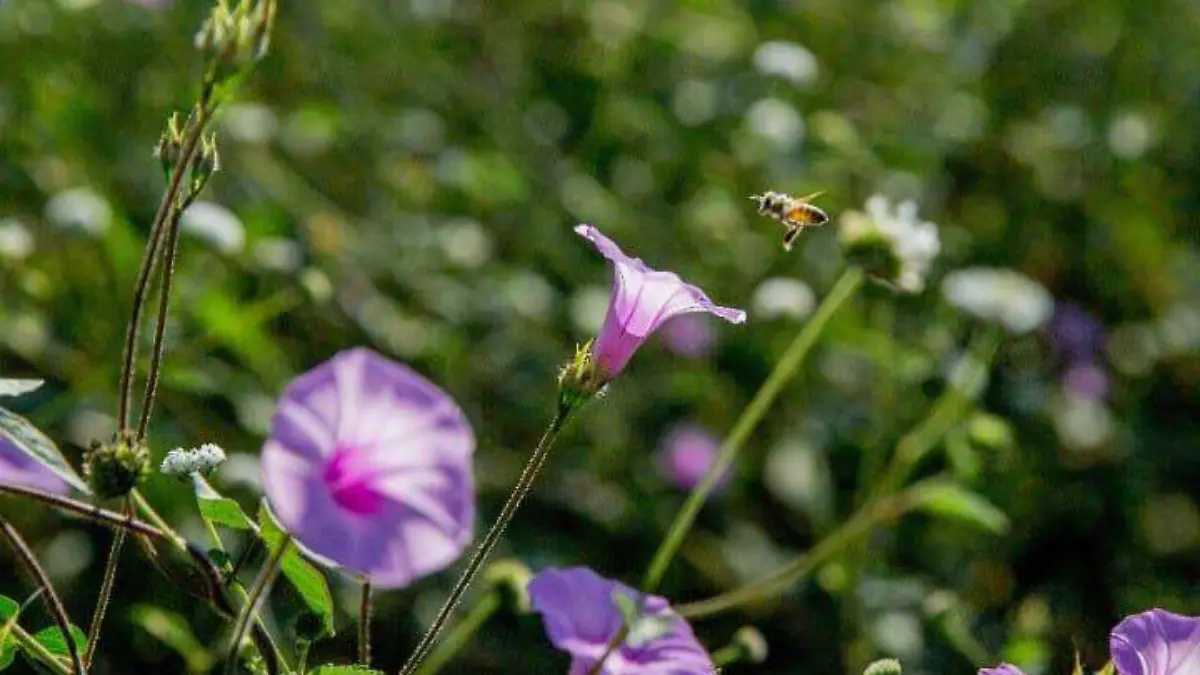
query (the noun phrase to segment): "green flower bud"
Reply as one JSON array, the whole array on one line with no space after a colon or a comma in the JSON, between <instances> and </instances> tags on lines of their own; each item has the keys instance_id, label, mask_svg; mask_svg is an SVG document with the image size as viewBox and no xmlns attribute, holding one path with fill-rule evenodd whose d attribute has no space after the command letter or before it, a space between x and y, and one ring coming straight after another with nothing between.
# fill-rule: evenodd
<instances>
[{"instance_id":1,"label":"green flower bud","mask_svg":"<svg viewBox=\"0 0 1200 675\"><path fill-rule=\"evenodd\" d=\"M604 384L602 377L592 357L592 349L593 341L589 342L577 348L574 358L562 367L558 375L559 389L559 405L561 409L570 411L579 407L595 396L601 395Z\"/></svg>"},{"instance_id":2,"label":"green flower bud","mask_svg":"<svg viewBox=\"0 0 1200 675\"><path fill-rule=\"evenodd\" d=\"M494 587L501 597L503 606L518 614L527 614L530 610L530 599L526 588L534 576L528 567L516 559L505 559L493 563L485 573L485 579L488 586Z\"/></svg>"},{"instance_id":3,"label":"green flower bud","mask_svg":"<svg viewBox=\"0 0 1200 675\"><path fill-rule=\"evenodd\" d=\"M169 177L180 158L182 151L183 133L178 112L173 112L168 119L166 128L163 132L154 153L161 163L164 173Z\"/></svg>"},{"instance_id":4,"label":"green flower bud","mask_svg":"<svg viewBox=\"0 0 1200 675\"><path fill-rule=\"evenodd\" d=\"M902 675L902 667L899 660L889 658L875 661L864 670L863 675Z\"/></svg>"},{"instance_id":5,"label":"green flower bud","mask_svg":"<svg viewBox=\"0 0 1200 675\"><path fill-rule=\"evenodd\" d=\"M745 626L736 631L733 637L733 644L741 646L744 662L755 664L764 662L768 655L768 645L765 638L758 629L751 626Z\"/></svg>"},{"instance_id":6,"label":"green flower bud","mask_svg":"<svg viewBox=\"0 0 1200 675\"><path fill-rule=\"evenodd\" d=\"M118 434L107 444L93 444L92 448L85 454L84 469L89 485L96 496L101 499L110 499L125 496L139 483L148 472L150 467L150 453L147 447L135 439L132 432L126 431Z\"/></svg>"},{"instance_id":7,"label":"green flower bud","mask_svg":"<svg viewBox=\"0 0 1200 675\"><path fill-rule=\"evenodd\" d=\"M269 38L275 15L275 0L238 0L236 7L230 8L228 0L220 0L195 36L194 45L205 56L208 67L208 82L213 83L224 81L265 56L269 43Z\"/></svg>"}]
</instances>

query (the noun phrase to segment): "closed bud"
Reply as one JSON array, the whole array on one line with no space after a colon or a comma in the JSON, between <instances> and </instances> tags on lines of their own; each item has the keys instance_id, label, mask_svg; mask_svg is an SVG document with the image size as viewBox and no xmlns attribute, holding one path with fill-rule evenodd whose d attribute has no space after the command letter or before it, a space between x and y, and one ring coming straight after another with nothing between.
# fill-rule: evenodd
<instances>
[{"instance_id":1,"label":"closed bud","mask_svg":"<svg viewBox=\"0 0 1200 675\"><path fill-rule=\"evenodd\" d=\"M114 436L113 440L90 450L85 454L84 469L89 485L96 496L101 499L110 499L125 496L141 481L150 469L150 453L145 444L137 441L131 431L123 431Z\"/></svg>"},{"instance_id":2,"label":"closed bud","mask_svg":"<svg viewBox=\"0 0 1200 675\"><path fill-rule=\"evenodd\" d=\"M889 658L878 660L872 663L864 670L863 675L902 675L902 667L900 661L896 659Z\"/></svg>"},{"instance_id":3,"label":"closed bud","mask_svg":"<svg viewBox=\"0 0 1200 675\"><path fill-rule=\"evenodd\" d=\"M166 127L160 137L159 142L155 150L155 155L159 160L166 175L170 176L181 156L183 141L183 130L181 126L179 114L175 111L168 119Z\"/></svg>"},{"instance_id":4,"label":"closed bud","mask_svg":"<svg viewBox=\"0 0 1200 675\"><path fill-rule=\"evenodd\" d=\"M733 643L741 648L744 662L755 664L764 662L768 655L768 646L765 638L758 629L751 626L746 626L739 629L733 636Z\"/></svg>"},{"instance_id":5,"label":"closed bud","mask_svg":"<svg viewBox=\"0 0 1200 675\"><path fill-rule=\"evenodd\" d=\"M572 411L602 392L605 382L592 356L593 341L577 348L574 358L561 368L558 376L559 388L559 406L561 410Z\"/></svg>"},{"instance_id":6,"label":"closed bud","mask_svg":"<svg viewBox=\"0 0 1200 675\"><path fill-rule=\"evenodd\" d=\"M189 187L184 199L184 206L191 203L201 192L211 177L220 167L220 160L215 131L202 139L200 151L195 155L190 168Z\"/></svg>"},{"instance_id":7,"label":"closed bud","mask_svg":"<svg viewBox=\"0 0 1200 675\"><path fill-rule=\"evenodd\" d=\"M226 80L265 56L275 15L275 0L238 0L237 5L231 9L227 0L219 0L195 37L195 46L205 55L209 73L208 77L210 84Z\"/></svg>"},{"instance_id":8,"label":"closed bud","mask_svg":"<svg viewBox=\"0 0 1200 675\"><path fill-rule=\"evenodd\" d=\"M499 594L505 607L518 614L524 614L530 612L530 600L527 587L534 576L528 567L516 559L504 559L491 564L485 574L485 578L488 585L494 587Z\"/></svg>"}]
</instances>

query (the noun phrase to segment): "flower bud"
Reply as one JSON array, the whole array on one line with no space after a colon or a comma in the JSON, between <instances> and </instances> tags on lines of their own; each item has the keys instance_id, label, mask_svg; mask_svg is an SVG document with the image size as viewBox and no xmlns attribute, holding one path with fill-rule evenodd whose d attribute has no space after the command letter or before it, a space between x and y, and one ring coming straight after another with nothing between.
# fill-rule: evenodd
<instances>
[{"instance_id":1,"label":"flower bud","mask_svg":"<svg viewBox=\"0 0 1200 675\"><path fill-rule=\"evenodd\" d=\"M765 638L758 629L751 626L744 626L734 633L732 644L740 647L743 655L741 660L747 663L757 664L765 661L768 655L768 646Z\"/></svg>"},{"instance_id":2,"label":"flower bud","mask_svg":"<svg viewBox=\"0 0 1200 675\"><path fill-rule=\"evenodd\" d=\"M878 660L872 663L864 670L863 675L902 675L902 667L899 660L889 658Z\"/></svg>"},{"instance_id":3,"label":"flower bud","mask_svg":"<svg viewBox=\"0 0 1200 675\"><path fill-rule=\"evenodd\" d=\"M564 410L574 410L601 392L605 382L592 356L593 340L577 348L574 358L560 369L558 378L560 394L559 399L559 407Z\"/></svg>"},{"instance_id":4,"label":"flower bud","mask_svg":"<svg viewBox=\"0 0 1200 675\"><path fill-rule=\"evenodd\" d=\"M124 496L130 492L142 479L148 473L150 465L150 453L145 444L136 440L131 431L120 432L109 442L105 444L96 444L85 454L84 469L90 487L99 499L110 499Z\"/></svg>"},{"instance_id":5,"label":"flower bud","mask_svg":"<svg viewBox=\"0 0 1200 675\"><path fill-rule=\"evenodd\" d=\"M275 0L238 0L236 7L230 9L228 0L219 0L195 37L195 46L206 58L209 83L221 82L235 75L245 67L261 59L266 54L275 13Z\"/></svg>"},{"instance_id":6,"label":"flower bud","mask_svg":"<svg viewBox=\"0 0 1200 675\"><path fill-rule=\"evenodd\" d=\"M494 587L501 597L503 606L518 614L524 614L529 612L531 608L527 586L534 576L528 567L516 559L504 559L490 565L485 575L487 585Z\"/></svg>"},{"instance_id":7,"label":"flower bud","mask_svg":"<svg viewBox=\"0 0 1200 675\"><path fill-rule=\"evenodd\" d=\"M202 139L200 151L195 155L190 168L189 188L183 203L183 208L191 203L201 192L211 177L220 167L220 162L215 131Z\"/></svg>"},{"instance_id":8,"label":"flower bud","mask_svg":"<svg viewBox=\"0 0 1200 675\"><path fill-rule=\"evenodd\" d=\"M166 128L163 132L154 153L161 163L164 173L169 177L180 158L182 152L183 136L183 130L180 124L180 118L178 112L173 112L168 119Z\"/></svg>"}]
</instances>

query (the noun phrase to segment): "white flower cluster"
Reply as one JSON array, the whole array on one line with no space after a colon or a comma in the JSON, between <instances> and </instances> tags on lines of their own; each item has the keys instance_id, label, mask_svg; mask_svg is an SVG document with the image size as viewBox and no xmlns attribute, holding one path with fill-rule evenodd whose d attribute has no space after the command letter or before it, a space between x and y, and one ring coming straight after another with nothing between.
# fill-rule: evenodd
<instances>
[{"instance_id":1,"label":"white flower cluster","mask_svg":"<svg viewBox=\"0 0 1200 675\"><path fill-rule=\"evenodd\" d=\"M942 293L948 302L965 312L983 320L1001 325L1012 334L1025 334L1043 325L1050 317L1054 308L1052 296L1040 283L1011 269L976 267L956 271L947 275L941 285Z\"/></svg>"},{"instance_id":2,"label":"white flower cluster","mask_svg":"<svg viewBox=\"0 0 1200 675\"><path fill-rule=\"evenodd\" d=\"M872 278L889 284L905 292L916 293L924 289L926 275L932 263L940 252L940 241L937 227L934 223L919 220L915 202L905 200L894 207L882 195L872 195L865 204L865 212L850 211L843 215L839 225L839 237L848 257L854 262L861 265Z\"/></svg>"},{"instance_id":3,"label":"white flower cluster","mask_svg":"<svg viewBox=\"0 0 1200 675\"><path fill-rule=\"evenodd\" d=\"M178 448L169 452L163 460L160 469L163 474L184 476L197 472L204 474L210 473L227 458L224 450L215 444L205 444L190 450Z\"/></svg>"}]
</instances>

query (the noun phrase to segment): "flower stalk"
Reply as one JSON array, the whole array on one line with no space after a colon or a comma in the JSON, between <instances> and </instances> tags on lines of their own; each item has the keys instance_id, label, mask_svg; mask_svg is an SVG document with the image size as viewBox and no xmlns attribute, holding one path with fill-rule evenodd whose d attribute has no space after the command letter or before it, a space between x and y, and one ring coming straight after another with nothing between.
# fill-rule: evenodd
<instances>
[{"instance_id":1,"label":"flower stalk","mask_svg":"<svg viewBox=\"0 0 1200 675\"><path fill-rule=\"evenodd\" d=\"M371 643L370 632L372 601L372 589L370 581L364 578L361 584L358 641L358 660L361 665L369 666L371 659Z\"/></svg>"},{"instance_id":2,"label":"flower stalk","mask_svg":"<svg viewBox=\"0 0 1200 675\"><path fill-rule=\"evenodd\" d=\"M224 671L226 675L234 675L241 646L248 630L256 621L260 608L281 568L283 560L292 547L293 542L290 535L285 534L284 538L268 559L253 582L235 621ZM267 653L261 649L264 659Z\"/></svg>"},{"instance_id":3,"label":"flower stalk","mask_svg":"<svg viewBox=\"0 0 1200 675\"><path fill-rule=\"evenodd\" d=\"M118 528L113 534L113 538L108 557L98 601L93 613L87 636L87 642L84 657L84 662L89 669L92 664L99 641L102 626L115 582L120 553L127 531L123 528ZM126 517L132 516L132 502L127 497L123 511Z\"/></svg>"},{"instance_id":4,"label":"flower stalk","mask_svg":"<svg viewBox=\"0 0 1200 675\"><path fill-rule=\"evenodd\" d=\"M416 671L416 675L436 675L474 636L477 632L504 604L500 591L492 590L481 597L463 618L429 654L423 663Z\"/></svg>"}]
</instances>

